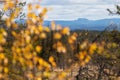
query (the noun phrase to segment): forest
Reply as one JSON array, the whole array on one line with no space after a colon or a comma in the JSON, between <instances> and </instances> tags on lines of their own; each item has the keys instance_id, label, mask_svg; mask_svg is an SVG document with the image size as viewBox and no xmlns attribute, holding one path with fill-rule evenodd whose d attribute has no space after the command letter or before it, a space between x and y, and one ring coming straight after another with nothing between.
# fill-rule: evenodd
<instances>
[{"instance_id":1,"label":"forest","mask_svg":"<svg viewBox=\"0 0 120 80\"><path fill-rule=\"evenodd\" d=\"M46 14L49 10L49 9L45 7L41 7L41 6L37 4L26 4L26 2L20 2L17 0L4 0L0 2L2 3L0 4L6 4L8 5L4 5L2 10L0 13L0 80L120 80L120 31L113 26L113 28L111 28L111 26L106 27L105 30L101 31L93 30L70 30L69 27L63 27L59 25L56 25L54 21L51 22L50 26L45 26L43 25ZM116 5L116 11L114 12L109 9L107 9L110 14L119 15L120 13L120 6ZM25 17L27 17L26 22L23 24L18 23L15 21L18 17L20 20ZM23 7L25 6L27 5L27 9L28 13L26 15L23 11ZM2 16L7 13L8 17L4 20L2 20ZM40 8L41 12L38 14L35 13L35 10L39 10Z\"/></svg>"}]
</instances>

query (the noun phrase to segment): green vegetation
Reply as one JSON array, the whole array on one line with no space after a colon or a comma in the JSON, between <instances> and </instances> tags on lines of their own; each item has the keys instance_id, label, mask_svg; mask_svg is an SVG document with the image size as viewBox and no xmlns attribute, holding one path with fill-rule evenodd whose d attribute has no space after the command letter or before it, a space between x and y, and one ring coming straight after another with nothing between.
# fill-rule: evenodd
<instances>
[{"instance_id":1,"label":"green vegetation","mask_svg":"<svg viewBox=\"0 0 120 80\"><path fill-rule=\"evenodd\" d=\"M7 5L5 5L3 10L6 12L6 11L10 11L9 17L4 21L1 20L0 27L1 25L0 32L0 80L76 80L108 80L119 79L120 75L120 47L119 49L120 43L119 44L120 36L120 32L117 30L92 31L79 30L75 31L70 31L68 27L61 28L63 27L57 25L53 22L50 23L52 24L48 27L43 26L44 18L48 10L47 8L41 8L41 6L36 4L34 5L30 4L26 5L28 6L28 14L26 15L27 19L26 21L26 25L18 24L13 21L18 17L22 18L23 17L19 15L24 15L24 13L22 14L21 12L23 7L26 3L25 2L21 3L16 1L15 3L10 1L11 0L6 0L8 1ZM37 16L34 12L34 11L39 9L41 9L41 12Z\"/></svg>"}]
</instances>

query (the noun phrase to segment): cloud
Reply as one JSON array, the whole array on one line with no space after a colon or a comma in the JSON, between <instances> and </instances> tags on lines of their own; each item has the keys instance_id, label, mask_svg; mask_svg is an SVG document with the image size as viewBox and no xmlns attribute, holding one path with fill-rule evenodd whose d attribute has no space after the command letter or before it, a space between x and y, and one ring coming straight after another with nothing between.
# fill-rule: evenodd
<instances>
[{"instance_id":1,"label":"cloud","mask_svg":"<svg viewBox=\"0 0 120 80\"><path fill-rule=\"evenodd\" d=\"M46 5L69 5L73 4L71 5L80 4L88 4L86 5L91 4L120 4L120 0L42 0L41 4Z\"/></svg>"},{"instance_id":2,"label":"cloud","mask_svg":"<svg viewBox=\"0 0 120 80\"><path fill-rule=\"evenodd\" d=\"M53 10L52 11L48 11L48 18L46 18L51 20L60 19L64 20L63 19L65 20L74 19L82 18L95 19L109 18L114 17L119 17L117 16L110 16L107 10L106 11L107 8L114 9L115 9L115 6L111 4L107 5L109 4L105 5L78 5L64 6L57 5L47 6L49 7L53 7Z\"/></svg>"},{"instance_id":3,"label":"cloud","mask_svg":"<svg viewBox=\"0 0 120 80\"><path fill-rule=\"evenodd\" d=\"M70 1L68 0L43 0L39 3L45 5L66 5L70 4Z\"/></svg>"},{"instance_id":4,"label":"cloud","mask_svg":"<svg viewBox=\"0 0 120 80\"><path fill-rule=\"evenodd\" d=\"M115 5L114 7L115 4L120 4L120 0L43 0L39 2L40 5L41 3L41 5L53 8L54 9L50 11L49 10L47 15L48 17L47 19L51 20L60 19L65 19L63 20L70 19L76 19L81 17L82 18L95 19L108 18L115 17L119 17L117 16L110 16L106 9L109 8L113 10L115 9ZM36 1L34 0L32 3L33 3Z\"/></svg>"},{"instance_id":5,"label":"cloud","mask_svg":"<svg viewBox=\"0 0 120 80\"><path fill-rule=\"evenodd\" d=\"M88 3L86 4L90 3L89 4L93 3L97 3L99 1L97 0L69 0L70 2L71 3L76 4L80 4L78 3L83 4Z\"/></svg>"}]
</instances>

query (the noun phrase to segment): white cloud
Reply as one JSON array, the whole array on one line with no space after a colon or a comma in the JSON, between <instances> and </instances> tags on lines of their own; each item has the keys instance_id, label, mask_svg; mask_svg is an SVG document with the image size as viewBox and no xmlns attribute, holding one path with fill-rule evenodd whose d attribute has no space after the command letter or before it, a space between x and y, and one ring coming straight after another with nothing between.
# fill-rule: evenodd
<instances>
[{"instance_id":1,"label":"white cloud","mask_svg":"<svg viewBox=\"0 0 120 80\"><path fill-rule=\"evenodd\" d=\"M90 3L88 4L93 3L97 3L99 1L97 0L68 0L72 3L78 3L76 4L83 3Z\"/></svg>"},{"instance_id":2,"label":"white cloud","mask_svg":"<svg viewBox=\"0 0 120 80\"><path fill-rule=\"evenodd\" d=\"M42 2L40 2L41 4L48 5L64 5L62 4L66 5L77 4L88 4L86 5L91 4L120 4L120 0L42 0Z\"/></svg>"},{"instance_id":3,"label":"white cloud","mask_svg":"<svg viewBox=\"0 0 120 80\"><path fill-rule=\"evenodd\" d=\"M47 6L49 7L53 7L53 10L52 11L48 11L48 18L46 18L52 20L59 19L63 19L61 20L66 19L64 20L68 19L66 20L73 19L82 18L95 19L108 18L115 17L119 17L117 16L110 16L106 9L108 8L113 9L115 9L114 5L111 4L107 5L109 4L105 5L74 5L68 6L70 5L64 6L57 5Z\"/></svg>"},{"instance_id":4,"label":"white cloud","mask_svg":"<svg viewBox=\"0 0 120 80\"><path fill-rule=\"evenodd\" d=\"M42 0L42 3L41 1L39 2L41 5L53 8L53 10L52 11L48 11L48 15L47 13L48 18L46 18L50 20L61 19L76 19L81 17L82 18L95 19L108 18L115 17L119 17L117 16L110 16L106 9L109 8L114 10L115 8L114 4L115 5L116 4L120 4L120 0ZM35 0L31 0L33 4L35 1Z\"/></svg>"}]
</instances>

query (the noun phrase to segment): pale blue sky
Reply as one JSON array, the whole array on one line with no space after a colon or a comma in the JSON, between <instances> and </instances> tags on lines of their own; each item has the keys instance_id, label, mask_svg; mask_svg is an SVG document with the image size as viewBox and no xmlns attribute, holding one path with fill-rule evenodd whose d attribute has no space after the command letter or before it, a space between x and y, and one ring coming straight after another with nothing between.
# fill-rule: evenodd
<instances>
[{"instance_id":1,"label":"pale blue sky","mask_svg":"<svg viewBox=\"0 0 120 80\"><path fill-rule=\"evenodd\" d=\"M48 12L47 17L46 19L51 20L74 20L80 18L96 19L111 18L119 18L120 16L116 16L116 15L113 16L109 15L109 14L106 9L109 8L112 10L116 9L115 8L115 6L113 5L120 4L120 0L41 0L43 1L38 4L43 4L41 5L53 8L52 10ZM35 1L31 0L27 0L29 1L33 2L32 3L36 1L34 0Z\"/></svg>"}]
</instances>

